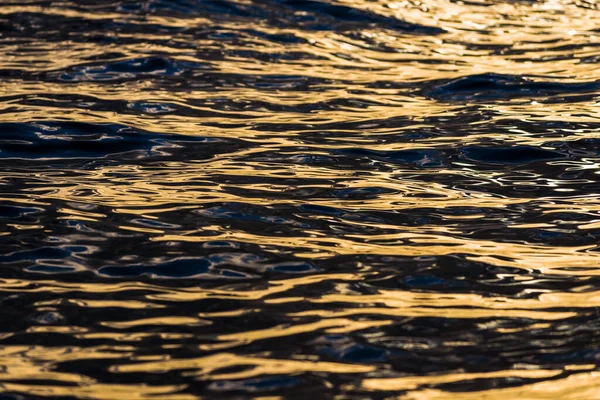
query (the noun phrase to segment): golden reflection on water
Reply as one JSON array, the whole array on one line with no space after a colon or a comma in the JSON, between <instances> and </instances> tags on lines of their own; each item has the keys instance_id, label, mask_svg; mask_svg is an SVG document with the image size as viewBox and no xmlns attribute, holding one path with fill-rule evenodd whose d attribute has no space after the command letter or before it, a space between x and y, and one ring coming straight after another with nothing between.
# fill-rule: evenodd
<instances>
[{"instance_id":1,"label":"golden reflection on water","mask_svg":"<svg viewBox=\"0 0 600 400\"><path fill-rule=\"evenodd\" d=\"M252 283L181 285L129 279L88 281L17 273L0 279L1 294L31 296L28 312L90 315L80 324L32 319L24 329L1 331L0 391L41 397L193 399L203 397L189 390L198 381L213 391L240 390L239 382L267 376L318 377L328 389L335 386L330 376L344 376L343 393L392 395L400 399L600 399L595 353L572 362L568 356L545 364L533 355L552 355L567 344L557 342L571 329L597 318L600 296L594 279L600 275L597 241L550 243L553 234L591 238L600 226L600 197L593 178L599 172L598 155L587 148L539 166L499 166L461 156L432 167L436 152L412 163L388 161L386 153L420 151L460 152L462 148L495 145L555 149L600 140L598 86L589 85L598 80L600 13L593 2L560 0L535 1L385 1L341 0L327 2L445 31L438 34L413 34L371 24L340 31L271 24L260 18L239 19L155 12L137 14L60 2L52 6L6 2L0 9L2 20L38 17L82 24L81 36L0 37L0 69L22 73L3 76L0 86L0 123L80 122L90 124L115 124L176 138L234 139L209 157L167 158L188 145L159 142L117 163L100 156L95 164L57 165L68 156L50 151L37 159L39 167L15 163L0 169L1 204L51 211L47 220L4 225L0 237L24 247L23 233L45 237L43 244L79 245L86 248L59 262L74 273L96 273L99 266L89 261L104 248L117 255L118 241L138 240L131 253L162 246L163 252L147 261L135 254L108 257L107 265L161 264L187 255L172 244L196 249L213 242L240 243L280 257L316 263L336 258L332 269L299 276L262 277L269 267L251 263ZM393 341L392 328L430 319L476 324L488 334L510 343L530 340L533 348L528 363L489 364L486 371L474 371L468 364L419 373L380 361L330 360L309 350L319 335ZM412 259L438 269L437 256L484 266L521 291L487 294L486 287L403 288L376 285L387 273L374 259L380 256L404 274L400 259ZM557 84L542 96L522 88L501 98L436 92L440 82L478 74L528 76L526 83ZM286 233L215 220L198 227L191 223L216 203L287 211ZM88 67L152 56L170 59L172 63L206 65L177 81L161 82L167 73L103 75ZM475 332L464 332L464 337L438 337L435 344L403 342L396 347L406 351L437 346L459 358L463 349L476 343ZM104 383L95 371L67 372L69 363L99 360L116 379ZM121 380L136 373L150 375L181 374L181 384ZM407 216L421 212L432 218L422 223L356 217L383 213ZM348 167L340 154L358 147L375 159ZM367 198L335 196L335 192L381 189ZM287 347L302 349L283 356L268 344L287 339ZM239 40L219 39L201 34L205 29L239 35ZM168 105L171 111L135 110L138 103ZM304 205L338 210L337 214L301 211ZM354 271L338 266L338 259L358 259ZM94 23L133 27L86 31ZM544 188L543 195L526 195L513 188ZM207 301L233 302L225 309L205 307ZM576 343L570 353L594 349L595 341L584 346ZM292 34L297 40L285 43L268 37ZM245 325L259 314L267 314L260 326ZM545 281L570 285L528 288ZM70 345L43 345L49 336ZM148 154L167 157L151 163L142 162ZM306 156L333 160L321 163L303 161ZM242 268L248 267L229 254L228 262ZM478 116L459 125L455 122L471 113ZM431 136L411 137L418 132L435 132ZM76 227L65 234L63 223ZM297 219L315 224L306 228ZM107 41L93 39L101 32ZM561 176L566 171L582 177Z\"/></svg>"},{"instance_id":2,"label":"golden reflection on water","mask_svg":"<svg viewBox=\"0 0 600 400\"><path fill-rule=\"evenodd\" d=\"M570 400L581 399L583 398L593 400L600 398L595 381L598 377L597 371L592 372L580 373L569 376L565 378L542 382L535 383L518 387L494 389L483 392L479 392L461 393L461 398L468 399L480 399L491 400L511 398L517 398L527 400L542 400L552 398L557 398ZM400 396L399 399L408 400L432 400L453 399L457 396L454 394L433 389L425 389L404 396ZM512 374L509 371L507 375Z\"/></svg>"}]
</instances>

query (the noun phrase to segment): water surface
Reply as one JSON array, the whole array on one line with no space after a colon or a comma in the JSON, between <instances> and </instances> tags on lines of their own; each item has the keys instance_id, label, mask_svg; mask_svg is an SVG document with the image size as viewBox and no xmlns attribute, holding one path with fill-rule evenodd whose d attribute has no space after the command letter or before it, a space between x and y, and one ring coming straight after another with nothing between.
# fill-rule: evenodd
<instances>
[{"instance_id":1,"label":"water surface","mask_svg":"<svg viewBox=\"0 0 600 400\"><path fill-rule=\"evenodd\" d=\"M592 0L462 1L277 0L5 1L0 6L0 385L3 398L154 399L232 398L443 399L599 399L600 319L600 199L600 11Z\"/></svg>"}]
</instances>

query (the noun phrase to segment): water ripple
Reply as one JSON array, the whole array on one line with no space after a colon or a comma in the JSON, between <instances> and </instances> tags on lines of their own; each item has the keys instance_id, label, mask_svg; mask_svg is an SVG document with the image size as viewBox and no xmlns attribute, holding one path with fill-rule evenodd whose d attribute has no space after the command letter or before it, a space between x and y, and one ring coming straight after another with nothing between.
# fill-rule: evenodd
<instances>
[{"instance_id":1,"label":"water ripple","mask_svg":"<svg viewBox=\"0 0 600 400\"><path fill-rule=\"evenodd\" d=\"M276 0L6 1L0 7L0 248L0 390L6 398L158 399L243 398L560 399L597 399L600 215L600 88L597 74L599 10L594 1L451 1Z\"/></svg>"}]
</instances>

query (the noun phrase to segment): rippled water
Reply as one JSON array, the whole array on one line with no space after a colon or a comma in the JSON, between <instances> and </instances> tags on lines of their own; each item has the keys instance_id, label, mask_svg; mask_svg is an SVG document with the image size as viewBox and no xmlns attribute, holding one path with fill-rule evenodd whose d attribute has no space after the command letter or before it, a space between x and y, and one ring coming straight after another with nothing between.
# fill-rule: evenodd
<instances>
[{"instance_id":1,"label":"rippled water","mask_svg":"<svg viewBox=\"0 0 600 400\"><path fill-rule=\"evenodd\" d=\"M600 11L593 0L500 1L410 0L285 0L3 1L0 7L0 365L0 390L10 399L49 397L92 399L300 398L377 399L600 399L600 278L598 240L600 236Z\"/></svg>"}]
</instances>

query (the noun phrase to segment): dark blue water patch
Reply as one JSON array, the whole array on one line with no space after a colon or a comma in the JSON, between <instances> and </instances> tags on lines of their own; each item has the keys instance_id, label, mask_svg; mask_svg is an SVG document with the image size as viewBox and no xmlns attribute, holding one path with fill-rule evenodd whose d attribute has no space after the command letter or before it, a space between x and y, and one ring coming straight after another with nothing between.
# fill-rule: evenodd
<instances>
[{"instance_id":1,"label":"dark blue water patch","mask_svg":"<svg viewBox=\"0 0 600 400\"><path fill-rule=\"evenodd\" d=\"M105 275L113 277L140 277L144 275L149 276L154 276L162 278L175 278L190 277L202 275L207 275L211 266L211 262L206 259L200 258L185 258L154 265L137 265L115 266L105 266L100 268L98 272L101 275Z\"/></svg>"},{"instance_id":2,"label":"dark blue water patch","mask_svg":"<svg viewBox=\"0 0 600 400\"><path fill-rule=\"evenodd\" d=\"M0 263L9 263L25 261L54 260L66 259L74 255L82 253L86 253L91 250L84 246L60 246L52 247L46 246L35 249L13 252L8 254L0 255Z\"/></svg>"},{"instance_id":3,"label":"dark blue water patch","mask_svg":"<svg viewBox=\"0 0 600 400\"><path fill-rule=\"evenodd\" d=\"M202 1L198 0L157 0L149 3L142 8L135 6L131 8L127 11L144 13L150 11L154 13L178 15L203 15L212 17L212 19L229 16L230 18L241 17L246 17L263 18L268 15L268 11L263 9L255 4L240 3L218 0L206 0Z\"/></svg>"},{"instance_id":4,"label":"dark blue water patch","mask_svg":"<svg viewBox=\"0 0 600 400\"><path fill-rule=\"evenodd\" d=\"M77 271L78 269L72 266L66 265L57 266L53 265L46 265L40 262L40 264L28 267L25 269L29 272L39 273L46 274L60 274L71 273Z\"/></svg>"},{"instance_id":5,"label":"dark blue water patch","mask_svg":"<svg viewBox=\"0 0 600 400\"><path fill-rule=\"evenodd\" d=\"M267 376L263 377L250 379L230 381L224 381L224 380L212 382L209 386L210 391L225 392L231 391L236 392L261 392L279 390L290 388L296 386L302 382L299 378L291 376Z\"/></svg>"},{"instance_id":6,"label":"dark blue water patch","mask_svg":"<svg viewBox=\"0 0 600 400\"><path fill-rule=\"evenodd\" d=\"M148 12L156 13L157 12L165 12L177 14L188 15L197 10L198 1L192 0L151 0L153 1L141 2L119 2L119 11L129 13L140 13L144 14Z\"/></svg>"},{"instance_id":7,"label":"dark blue water patch","mask_svg":"<svg viewBox=\"0 0 600 400\"><path fill-rule=\"evenodd\" d=\"M444 33L444 29L437 27L433 27L410 23L382 15L369 11L338 4L333 4L319 1L301 0L279 0L272 3L284 5L283 6L295 11L292 13L298 22L303 22L304 27L316 30L336 30L340 31L351 30L355 30L357 25L364 27L375 25L381 29L387 29L413 33L434 35Z\"/></svg>"},{"instance_id":8,"label":"dark blue water patch","mask_svg":"<svg viewBox=\"0 0 600 400\"><path fill-rule=\"evenodd\" d=\"M318 272L322 270L311 262L307 261L288 261L276 262L271 259L261 255L252 253L242 253L237 252L233 253L220 253L208 256L213 268L227 266L231 266L259 272L271 272L287 274L304 274Z\"/></svg>"},{"instance_id":9,"label":"dark blue water patch","mask_svg":"<svg viewBox=\"0 0 600 400\"><path fill-rule=\"evenodd\" d=\"M386 188L374 187L359 187L355 188L338 189L330 192L332 197L347 199L371 199L376 197L382 194L388 193L392 193L393 191Z\"/></svg>"},{"instance_id":10,"label":"dark blue water patch","mask_svg":"<svg viewBox=\"0 0 600 400\"><path fill-rule=\"evenodd\" d=\"M435 84L423 90L426 96L447 101L461 101L495 99L521 97L541 97L553 95L575 94L589 92L594 92L600 89L600 80L586 83L568 83L541 81L521 76L489 73L477 75L471 75Z\"/></svg>"},{"instance_id":11,"label":"dark blue water patch","mask_svg":"<svg viewBox=\"0 0 600 400\"><path fill-rule=\"evenodd\" d=\"M172 279L189 278L209 280L228 279L248 279L255 278L257 275L227 268L224 266L246 267L250 269L257 269L258 263L264 261L261 257L250 254L242 254L235 253L231 254L219 254L206 257L183 257L168 261L155 263L145 263L125 265L107 265L98 269L98 275L116 278L141 278L146 277L164 279Z\"/></svg>"},{"instance_id":12,"label":"dark blue water patch","mask_svg":"<svg viewBox=\"0 0 600 400\"><path fill-rule=\"evenodd\" d=\"M261 90L305 90L310 83L310 78L299 75L271 75L263 77L257 77L252 86Z\"/></svg>"},{"instance_id":13,"label":"dark blue water patch","mask_svg":"<svg viewBox=\"0 0 600 400\"><path fill-rule=\"evenodd\" d=\"M500 296L522 298L537 298L540 293L557 290L573 290L583 284L581 277L546 274L535 270L536 265L530 265L531 270L498 267L482 262L467 260L464 255L453 255L451 256L425 257L399 257L363 256L357 261L347 257L338 257L327 261L326 266L334 264L349 270L356 268L359 262L373 270L374 274L365 278L369 289L378 290L435 291L439 293L477 293L487 296ZM526 235L505 238L503 234L498 236L507 241L522 242ZM507 261L513 261L514 258L495 256ZM523 285L522 277L528 277L527 285ZM570 243L569 247L578 245Z\"/></svg>"},{"instance_id":14,"label":"dark blue water patch","mask_svg":"<svg viewBox=\"0 0 600 400\"><path fill-rule=\"evenodd\" d=\"M145 226L150 228L167 229L173 229L178 228L181 226L177 224L166 223L157 220L140 218L138 219L134 219L130 221L133 223L139 225Z\"/></svg>"},{"instance_id":15,"label":"dark blue water patch","mask_svg":"<svg viewBox=\"0 0 600 400\"><path fill-rule=\"evenodd\" d=\"M93 253L95 250L92 246L74 245L60 245L58 246L46 246L35 249L18 251L0 255L0 264L7 266L9 265L20 266L26 272L46 274L61 274L70 273L82 270L84 267L79 262L83 256Z\"/></svg>"},{"instance_id":16,"label":"dark blue water patch","mask_svg":"<svg viewBox=\"0 0 600 400\"><path fill-rule=\"evenodd\" d=\"M475 146L463 148L460 152L462 157L472 161L490 164L499 164L520 165L553 160L566 159L567 155L560 152L529 146L495 147L482 147Z\"/></svg>"},{"instance_id":17,"label":"dark blue water patch","mask_svg":"<svg viewBox=\"0 0 600 400\"><path fill-rule=\"evenodd\" d=\"M596 245L600 237L600 230L594 229L586 229L584 235L574 226L569 227L563 226L562 229L558 228L554 228L555 230L537 228L521 229L522 232L520 236L522 238L526 238L529 243L539 243L547 246L566 247L570 247L592 245Z\"/></svg>"},{"instance_id":18,"label":"dark blue water patch","mask_svg":"<svg viewBox=\"0 0 600 400\"><path fill-rule=\"evenodd\" d=\"M339 209L332 207L310 204L302 204L297 207L295 214L313 222L314 218L313 215L324 215L331 216L350 221L358 221L376 223L384 223L388 222L379 213L359 212L355 212L347 211L343 209ZM343 228L349 233L353 232L354 229L379 229L375 227L362 226L361 228L358 226L344 224ZM324 229L329 229L333 226L325 223Z\"/></svg>"},{"instance_id":19,"label":"dark blue water patch","mask_svg":"<svg viewBox=\"0 0 600 400\"><path fill-rule=\"evenodd\" d=\"M109 62L101 64L81 65L71 68L63 72L59 76L59 80L64 81L82 82L87 81L109 81L133 79L139 79L144 77L161 76L176 76L180 75L187 70L193 71L199 69L203 70L210 69L211 65L207 63L175 61L166 57L153 57L139 58L120 61Z\"/></svg>"},{"instance_id":20,"label":"dark blue water patch","mask_svg":"<svg viewBox=\"0 0 600 400\"><path fill-rule=\"evenodd\" d=\"M128 104L128 108L140 111L147 114L170 114L176 112L178 108L176 104L170 103L149 102L145 101L136 101Z\"/></svg>"},{"instance_id":21,"label":"dark blue water patch","mask_svg":"<svg viewBox=\"0 0 600 400\"><path fill-rule=\"evenodd\" d=\"M208 257L213 266L232 265L240 267L254 268L258 265L262 263L267 262L267 258L261 255L252 253L243 253L234 252L230 253L220 253L214 254Z\"/></svg>"},{"instance_id":22,"label":"dark blue water patch","mask_svg":"<svg viewBox=\"0 0 600 400\"><path fill-rule=\"evenodd\" d=\"M170 155L165 149L185 147L184 151L191 152L194 158L211 158L215 153L223 150L222 144L228 141L224 139L187 136L178 136L146 132L119 124L94 124L75 122L44 121L32 123L0 123L0 159L70 159L79 158L92 159L133 153L136 159L152 157L162 157ZM236 144L228 149L236 149Z\"/></svg>"},{"instance_id":23,"label":"dark blue water patch","mask_svg":"<svg viewBox=\"0 0 600 400\"><path fill-rule=\"evenodd\" d=\"M207 108L227 112L228 116L233 112L237 111L243 113L250 111L262 111L266 110L279 113L288 112L302 112L307 113L328 110L337 110L344 107L350 107L354 105L354 98L313 102L305 101L301 103L289 104L267 101L261 98L243 99L233 98L190 99L186 103L196 107L193 111L198 112L197 108ZM271 86L286 85L288 91L300 87L310 90L328 83L324 80L311 77L264 75L260 77L253 76L249 77L237 76L233 74L211 74L210 79L215 79L218 86L232 84L263 88ZM271 155L274 151L266 151L263 153ZM287 155L278 154L279 158ZM180 107L180 113L185 110ZM261 85L260 82L267 82Z\"/></svg>"},{"instance_id":24,"label":"dark blue water patch","mask_svg":"<svg viewBox=\"0 0 600 400\"><path fill-rule=\"evenodd\" d=\"M442 273L443 277L425 273L421 275L411 275L404 278L402 283L408 288L412 289L441 290L449 290L460 291L467 290L471 288L470 282L460 279L455 279L456 277L449 274ZM431 271L423 271L427 273Z\"/></svg>"},{"instance_id":25,"label":"dark blue water patch","mask_svg":"<svg viewBox=\"0 0 600 400\"><path fill-rule=\"evenodd\" d=\"M318 1L294 0L279 0L272 3L280 4L293 11L292 17L297 23L301 23L302 27L314 30L332 30L341 31L356 30L357 26L365 28L374 25L381 29L387 29L399 31L405 33L410 33L434 35L446 32L441 28L410 23L391 17L384 16L370 11L351 7L346 5L329 3Z\"/></svg>"},{"instance_id":26,"label":"dark blue water patch","mask_svg":"<svg viewBox=\"0 0 600 400\"><path fill-rule=\"evenodd\" d=\"M406 33L435 35L446 32L442 28L411 23L394 18L378 14L370 11L339 4L333 4L322 1L300 0L266 0L249 3L244 3L222 0L180 0L172 1L158 0L153 1L141 8L136 6L125 9L121 7L119 11L137 13L150 12L163 14L186 15L202 15L213 20L226 19L252 18L254 20L262 20L263 24L275 25L279 28L292 28L312 30L339 31L348 31L367 28L371 26Z\"/></svg>"},{"instance_id":27,"label":"dark blue water patch","mask_svg":"<svg viewBox=\"0 0 600 400\"><path fill-rule=\"evenodd\" d=\"M26 400L26 397L22 395L14 393L2 393L4 394L0 394L0 400Z\"/></svg>"},{"instance_id":28,"label":"dark blue water patch","mask_svg":"<svg viewBox=\"0 0 600 400\"><path fill-rule=\"evenodd\" d=\"M318 272L323 271L310 262L283 262L278 264L270 265L266 269L275 272L287 274L302 274Z\"/></svg>"},{"instance_id":29,"label":"dark blue water patch","mask_svg":"<svg viewBox=\"0 0 600 400\"><path fill-rule=\"evenodd\" d=\"M288 164L300 164L316 166L330 166L335 164L337 168L343 168L346 160L344 157L333 157L330 155L312 154L306 151L306 149L299 149L297 153L283 154L279 151L267 151L254 154L248 157L249 161ZM293 152L295 149L289 147L289 152ZM352 165L354 164L346 162L345 165Z\"/></svg>"},{"instance_id":30,"label":"dark blue water patch","mask_svg":"<svg viewBox=\"0 0 600 400\"><path fill-rule=\"evenodd\" d=\"M0 205L0 219L16 219L31 214L38 213L44 210L40 208L28 207L16 206L4 205Z\"/></svg>"},{"instance_id":31,"label":"dark blue water patch","mask_svg":"<svg viewBox=\"0 0 600 400\"><path fill-rule=\"evenodd\" d=\"M443 285L447 282L445 280L439 277L431 275L414 275L412 276L408 276L404 278L404 281L408 286L416 288L422 288L433 287Z\"/></svg>"},{"instance_id":32,"label":"dark blue water patch","mask_svg":"<svg viewBox=\"0 0 600 400\"><path fill-rule=\"evenodd\" d=\"M339 153L348 156L352 156L365 158L385 162L390 164L405 165L415 165L421 167L439 167L444 165L442 152L432 150L408 150L386 151L381 151L358 148L340 150Z\"/></svg>"},{"instance_id":33,"label":"dark blue water patch","mask_svg":"<svg viewBox=\"0 0 600 400\"><path fill-rule=\"evenodd\" d=\"M305 60L317 61L318 60L324 60L324 58L313 53L302 51L291 51L273 50L269 51L261 50L254 50L242 49L240 50L232 50L228 52L230 57L254 59L256 62L277 63L284 63L290 61L295 63L299 63ZM299 103L293 106L300 107ZM287 89L287 87L282 87L283 89ZM286 108L293 108L289 106ZM282 107L282 104L278 105Z\"/></svg>"},{"instance_id":34,"label":"dark blue water patch","mask_svg":"<svg viewBox=\"0 0 600 400\"><path fill-rule=\"evenodd\" d=\"M30 159L45 158L92 158L103 157L114 152L124 152L141 149L148 149L152 148L151 136L145 137L137 131L123 126L112 124L100 124L96 125L83 123L59 123L51 122L49 123L6 123L0 124L0 158L26 158Z\"/></svg>"},{"instance_id":35,"label":"dark blue water patch","mask_svg":"<svg viewBox=\"0 0 600 400\"><path fill-rule=\"evenodd\" d=\"M349 336L342 334L336 334L330 333L324 335L317 340L316 343L326 343L330 344L343 343L348 343L352 341L352 340Z\"/></svg>"},{"instance_id":36,"label":"dark blue water patch","mask_svg":"<svg viewBox=\"0 0 600 400\"><path fill-rule=\"evenodd\" d=\"M239 221L256 222L260 222L269 224L288 225L303 227L308 227L308 226L290 218L275 215L267 209L248 205L232 203L229 203L222 206L216 206L194 211L193 212L208 218L231 219Z\"/></svg>"},{"instance_id":37,"label":"dark blue water patch","mask_svg":"<svg viewBox=\"0 0 600 400\"><path fill-rule=\"evenodd\" d=\"M314 341L318 348L321 355L331 358L337 361L349 363L383 363L389 361L390 351L389 349L362 343L358 343L350 337L345 335L338 335L326 334Z\"/></svg>"},{"instance_id":38,"label":"dark blue water patch","mask_svg":"<svg viewBox=\"0 0 600 400\"><path fill-rule=\"evenodd\" d=\"M263 274L274 274L295 275L315 273L323 270L309 261L282 261L267 255L235 251L218 253L194 257L188 256L156 261L156 257L144 256L145 261L128 264L120 264L104 265L98 269L98 275L114 278L127 278L134 279L145 278L168 279L179 279L183 278L205 280L234 279L252 279ZM222 247L211 247L208 249L217 250L224 249Z\"/></svg>"},{"instance_id":39,"label":"dark blue water patch","mask_svg":"<svg viewBox=\"0 0 600 400\"><path fill-rule=\"evenodd\" d=\"M250 35L268 40L268 41L277 43L286 44L302 44L307 43L307 40L299 36L292 33L268 33L253 29L247 29L242 32Z\"/></svg>"},{"instance_id":40,"label":"dark blue water patch","mask_svg":"<svg viewBox=\"0 0 600 400\"><path fill-rule=\"evenodd\" d=\"M202 245L203 248L211 249L214 248L219 248L224 249L222 248L233 249L238 249L240 248L240 244L236 242L230 241L220 240L222 241L212 241L204 242Z\"/></svg>"},{"instance_id":41,"label":"dark blue water patch","mask_svg":"<svg viewBox=\"0 0 600 400\"><path fill-rule=\"evenodd\" d=\"M51 42L69 38L77 37L83 26L88 30L93 32L95 27L99 31L108 27L115 28L116 24L114 20L107 18L90 19L82 18L73 15L69 16L55 14L51 15L45 14L41 9L39 13L31 9L23 12L14 11L8 14L4 14L0 20L0 30L5 37L11 37L17 40L24 40L24 38L34 38ZM108 35L101 35L106 39L110 39L114 42L115 38ZM100 35L86 35L88 40L93 40L93 36L101 36ZM41 1L37 4L46 3L45 6L50 6L50 3ZM62 29L55 29L58 25Z\"/></svg>"},{"instance_id":42,"label":"dark blue water patch","mask_svg":"<svg viewBox=\"0 0 600 400\"><path fill-rule=\"evenodd\" d=\"M378 347L361 345L354 345L344 349L339 355L340 360L347 362L362 363L369 363L386 362L388 359L387 351Z\"/></svg>"},{"instance_id":43,"label":"dark blue water patch","mask_svg":"<svg viewBox=\"0 0 600 400\"><path fill-rule=\"evenodd\" d=\"M585 363L586 361L591 362L596 362L600 357L600 351L595 347L589 348L566 349L560 352L555 352L543 354L537 354L534 356L536 360L541 363L564 364ZM594 329L598 329L597 323L590 326L585 326L579 327L575 330L584 331L593 331Z\"/></svg>"},{"instance_id":44,"label":"dark blue water patch","mask_svg":"<svg viewBox=\"0 0 600 400\"><path fill-rule=\"evenodd\" d=\"M298 207L298 209L303 212L307 212L321 214L336 216L342 216L344 213L344 211L333 207L323 206L311 204L303 204Z\"/></svg>"},{"instance_id":45,"label":"dark blue water patch","mask_svg":"<svg viewBox=\"0 0 600 400\"><path fill-rule=\"evenodd\" d=\"M51 325L64 323L65 319L63 315L58 312L54 311L49 311L35 317L35 321L43 325Z\"/></svg>"}]
</instances>

